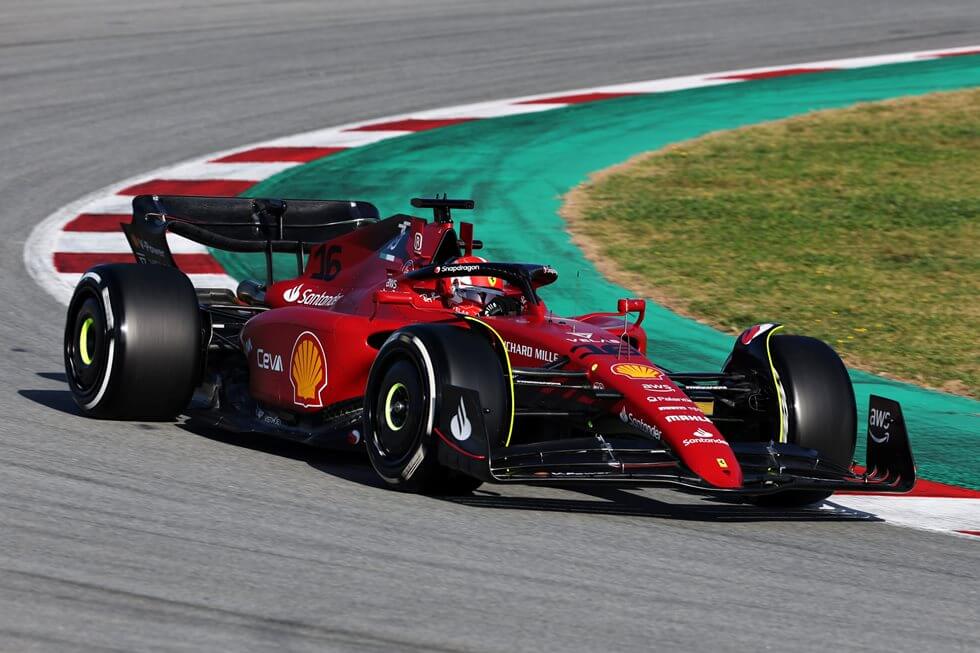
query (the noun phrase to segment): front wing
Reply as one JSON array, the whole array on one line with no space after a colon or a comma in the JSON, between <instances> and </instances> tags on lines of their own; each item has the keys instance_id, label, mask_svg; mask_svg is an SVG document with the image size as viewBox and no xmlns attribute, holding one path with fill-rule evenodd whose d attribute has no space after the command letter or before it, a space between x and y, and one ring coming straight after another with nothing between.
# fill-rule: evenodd
<instances>
[{"instance_id":1,"label":"front wing","mask_svg":"<svg viewBox=\"0 0 980 653\"><path fill-rule=\"evenodd\" d=\"M809 490L890 493L908 492L915 483L916 471L906 428L899 403L872 395L870 400L871 416L867 436L867 464L863 470L857 466L843 467L823 459L819 451L784 443L738 442L731 445L743 473L743 486L735 489L721 489L711 486L685 468L670 451L651 442L646 446L635 439L598 436L513 446L493 450L489 458L490 481L506 482L561 484L565 483L606 482L624 485L649 485L672 486L691 491L715 494L761 495L788 490ZM887 420L874 421L880 415L888 415Z\"/></svg>"}]
</instances>

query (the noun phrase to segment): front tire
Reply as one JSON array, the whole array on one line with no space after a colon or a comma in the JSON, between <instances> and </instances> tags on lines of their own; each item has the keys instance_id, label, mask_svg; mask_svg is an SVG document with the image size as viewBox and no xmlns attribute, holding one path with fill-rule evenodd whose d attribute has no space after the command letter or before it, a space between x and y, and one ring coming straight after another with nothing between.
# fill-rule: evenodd
<instances>
[{"instance_id":1,"label":"front tire","mask_svg":"<svg viewBox=\"0 0 980 653\"><path fill-rule=\"evenodd\" d=\"M369 375L364 407L364 432L369 459L377 474L393 489L437 495L469 494L484 482L474 475L447 466L439 457L440 445L436 433L444 386L452 385L477 391L485 411L483 418L488 438L500 433L508 406L505 379L499 359L489 343L480 333L451 325L416 325L394 333L381 348Z\"/></svg>"},{"instance_id":2,"label":"front tire","mask_svg":"<svg viewBox=\"0 0 980 653\"><path fill-rule=\"evenodd\" d=\"M158 265L112 264L96 266L84 274L76 287L68 309L64 338L64 355L66 374L72 396L84 415L103 419L170 420L185 409L200 378L203 354L201 320L195 290L186 275L176 269Z\"/></svg>"},{"instance_id":3,"label":"front tire","mask_svg":"<svg viewBox=\"0 0 980 653\"><path fill-rule=\"evenodd\" d=\"M852 462L856 444L856 405L852 385L845 366L837 354L829 345L815 338L792 335L773 335L770 344L772 359L785 395L788 422L787 439L790 443L820 451L824 459L847 468ZM753 503L763 506L786 507L809 505L827 499L833 492L804 490L789 490L782 492L752 498Z\"/></svg>"}]
</instances>

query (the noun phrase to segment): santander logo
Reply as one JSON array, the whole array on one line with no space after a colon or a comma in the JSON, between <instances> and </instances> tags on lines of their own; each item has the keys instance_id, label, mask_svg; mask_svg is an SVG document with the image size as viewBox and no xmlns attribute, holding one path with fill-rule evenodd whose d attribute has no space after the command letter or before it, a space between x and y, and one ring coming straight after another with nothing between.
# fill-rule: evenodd
<instances>
[{"instance_id":1,"label":"santander logo","mask_svg":"<svg viewBox=\"0 0 980 653\"><path fill-rule=\"evenodd\" d=\"M702 428L698 428L690 435L693 436L683 440L682 443L685 447L696 444L720 444L726 446L730 446L726 440L720 435L715 434Z\"/></svg>"},{"instance_id":2,"label":"santander logo","mask_svg":"<svg viewBox=\"0 0 980 653\"><path fill-rule=\"evenodd\" d=\"M285 290L282 296L284 301L291 304L319 307L332 307L344 297L342 293L332 294L326 291L322 292L318 292L314 289L304 289L304 285L302 284Z\"/></svg>"},{"instance_id":3,"label":"santander logo","mask_svg":"<svg viewBox=\"0 0 980 653\"><path fill-rule=\"evenodd\" d=\"M286 290L283 294L283 299L286 301L291 303L296 301L299 298L303 285L301 284L297 286Z\"/></svg>"},{"instance_id":4,"label":"santander logo","mask_svg":"<svg viewBox=\"0 0 980 653\"><path fill-rule=\"evenodd\" d=\"M451 420L451 432L455 439L461 441L465 441L470 437L472 429L466 411L465 405L461 396L458 410Z\"/></svg>"}]
</instances>

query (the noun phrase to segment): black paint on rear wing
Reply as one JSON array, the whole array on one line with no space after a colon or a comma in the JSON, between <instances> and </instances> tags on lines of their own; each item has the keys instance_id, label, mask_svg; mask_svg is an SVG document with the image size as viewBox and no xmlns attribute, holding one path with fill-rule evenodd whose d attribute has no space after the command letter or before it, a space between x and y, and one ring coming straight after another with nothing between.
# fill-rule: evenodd
<instances>
[{"instance_id":1,"label":"black paint on rear wing","mask_svg":"<svg viewBox=\"0 0 980 653\"><path fill-rule=\"evenodd\" d=\"M303 256L313 246L377 221L380 217L376 208L368 202L339 200L294 200L162 195L139 195L134 198L132 223L122 225L137 262L177 267L166 240L166 233L170 232L210 247L235 252L265 252L268 282L272 280L272 253L295 253L297 258L298 274L302 274Z\"/></svg>"}]
</instances>

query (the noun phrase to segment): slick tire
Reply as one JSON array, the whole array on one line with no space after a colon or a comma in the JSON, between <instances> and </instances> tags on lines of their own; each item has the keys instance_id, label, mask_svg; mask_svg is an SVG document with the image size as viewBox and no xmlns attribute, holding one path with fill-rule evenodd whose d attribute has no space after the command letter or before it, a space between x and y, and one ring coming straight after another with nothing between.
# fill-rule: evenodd
<instances>
[{"instance_id":1,"label":"slick tire","mask_svg":"<svg viewBox=\"0 0 980 653\"><path fill-rule=\"evenodd\" d=\"M186 408L201 375L203 352L200 310L194 288L185 274L176 269L158 265L110 264L97 266L85 273L76 287L68 309L64 339L65 370L72 396L84 415L98 418L150 421L172 419Z\"/></svg>"},{"instance_id":2,"label":"slick tire","mask_svg":"<svg viewBox=\"0 0 980 653\"><path fill-rule=\"evenodd\" d=\"M487 408L486 429L488 434L499 433L507 406L507 388L499 359L483 335L457 326L441 325L414 325L394 333L382 347L371 369L365 395L364 414L364 432L369 459L374 469L390 488L433 495L469 494L484 482L475 476L449 467L440 462L438 437L433 431L440 415L443 383L477 390L481 403Z\"/></svg>"},{"instance_id":3,"label":"slick tire","mask_svg":"<svg viewBox=\"0 0 980 653\"><path fill-rule=\"evenodd\" d=\"M826 343L811 337L775 334L770 345L774 364L785 393L788 411L788 441L800 446L819 450L828 461L847 468L852 462L856 444L856 406L852 385L845 366L835 351ZM833 492L791 490L757 497L751 500L759 506L790 507L812 504L827 498Z\"/></svg>"}]
</instances>

